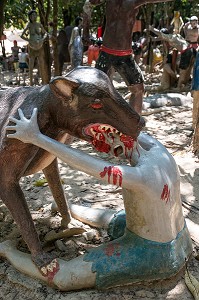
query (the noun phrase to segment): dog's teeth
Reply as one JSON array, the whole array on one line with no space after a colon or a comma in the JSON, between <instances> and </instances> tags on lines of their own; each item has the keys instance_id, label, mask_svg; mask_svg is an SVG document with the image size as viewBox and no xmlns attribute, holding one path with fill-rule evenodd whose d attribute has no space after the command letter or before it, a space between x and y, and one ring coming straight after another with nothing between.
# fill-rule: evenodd
<instances>
[{"instance_id":1,"label":"dog's teeth","mask_svg":"<svg viewBox=\"0 0 199 300\"><path fill-rule=\"evenodd\" d=\"M41 269L42 273L46 275L47 273L47 268L46 267L42 267Z\"/></svg>"},{"instance_id":2,"label":"dog's teeth","mask_svg":"<svg viewBox=\"0 0 199 300\"><path fill-rule=\"evenodd\" d=\"M93 128L90 128L90 131L94 136L95 132Z\"/></svg>"}]
</instances>

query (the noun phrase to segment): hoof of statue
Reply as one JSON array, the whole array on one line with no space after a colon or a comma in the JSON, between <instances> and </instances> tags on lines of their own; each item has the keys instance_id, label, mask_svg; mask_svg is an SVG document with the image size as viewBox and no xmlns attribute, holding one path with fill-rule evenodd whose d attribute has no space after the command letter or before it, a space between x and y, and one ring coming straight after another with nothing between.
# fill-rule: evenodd
<instances>
[{"instance_id":1,"label":"hoof of statue","mask_svg":"<svg viewBox=\"0 0 199 300\"><path fill-rule=\"evenodd\" d=\"M56 274L59 270L59 264L56 258L55 258L48 254L44 252L43 252L33 257L32 255L32 259L35 264L38 268L40 272L43 276L48 278L48 280L52 280Z\"/></svg>"}]
</instances>

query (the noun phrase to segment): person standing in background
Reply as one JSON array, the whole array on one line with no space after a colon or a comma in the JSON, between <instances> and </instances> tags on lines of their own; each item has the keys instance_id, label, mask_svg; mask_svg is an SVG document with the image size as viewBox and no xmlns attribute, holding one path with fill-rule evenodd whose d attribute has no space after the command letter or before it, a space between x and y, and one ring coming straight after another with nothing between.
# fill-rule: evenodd
<instances>
[{"instance_id":1,"label":"person standing in background","mask_svg":"<svg viewBox=\"0 0 199 300\"><path fill-rule=\"evenodd\" d=\"M19 54L19 67L22 73L23 71L24 73L24 69L28 69L28 53L27 53L25 48L22 48L20 53Z\"/></svg>"},{"instance_id":2,"label":"person standing in background","mask_svg":"<svg viewBox=\"0 0 199 300\"><path fill-rule=\"evenodd\" d=\"M12 55L12 59L14 67L14 68L15 73L18 68L19 62L18 64L19 58L19 51L21 48L17 45L17 41L15 39L13 42L13 47L11 47Z\"/></svg>"},{"instance_id":3,"label":"person standing in background","mask_svg":"<svg viewBox=\"0 0 199 300\"><path fill-rule=\"evenodd\" d=\"M26 73L27 68L28 70L28 53L26 53L26 49L24 48L22 48L20 53L19 54L19 68L21 73L23 73L23 85L25 85Z\"/></svg>"}]
</instances>

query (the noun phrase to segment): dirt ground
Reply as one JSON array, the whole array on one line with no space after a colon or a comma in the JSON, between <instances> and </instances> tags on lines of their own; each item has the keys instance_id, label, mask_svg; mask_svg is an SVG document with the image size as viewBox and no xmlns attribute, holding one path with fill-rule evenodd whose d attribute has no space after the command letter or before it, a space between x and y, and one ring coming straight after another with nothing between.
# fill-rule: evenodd
<instances>
[{"instance_id":1,"label":"dirt ground","mask_svg":"<svg viewBox=\"0 0 199 300\"><path fill-rule=\"evenodd\" d=\"M184 272L182 272L174 278L165 281L122 287L100 291L94 289L69 292L62 292L55 290L36 280L34 280L18 272L5 260L0 258L0 300L34 300L38 299L55 300L79 300L83 299L90 300L104 299L115 300L130 299L185 300L194 299L184 282ZM173 155L179 167L181 178L181 191L184 216L199 225L199 162L198 158L194 156L191 150L192 128L192 99L190 93L183 93L187 98L186 103L182 106L167 106L158 110L152 109L144 110L143 114L146 120L146 126L144 130L152 135L165 145ZM29 205L37 230L39 234L45 250L53 253L62 259L69 260L84 253L87 248L96 247L101 243L107 242L108 238L105 230L97 230L76 220L72 221L71 227L78 226L85 229L86 233L68 238L58 240L52 243L47 243L43 241L45 236L50 230L58 231L60 224L60 218L59 214L51 212L52 195L49 190L47 183L41 181L44 177L42 172L21 179L21 185ZM123 206L121 189L108 185L103 184L95 178L81 172L72 169L65 164L59 161L60 171L64 189L70 203L92 207L96 207L113 208L119 211ZM28 252L27 248L23 241L17 228L4 204L0 200L0 242L9 239L17 239L19 249ZM96 153L88 143L76 139L71 146L108 160L108 158L105 154ZM188 269L199 281L199 261L193 257L188 264ZM115 76L113 83L123 95L127 94L127 90L124 84L119 77ZM149 95L150 86L158 83L158 77L154 76L152 77L148 76L146 79L146 89ZM199 245L194 238L192 243L195 251Z\"/></svg>"}]
</instances>

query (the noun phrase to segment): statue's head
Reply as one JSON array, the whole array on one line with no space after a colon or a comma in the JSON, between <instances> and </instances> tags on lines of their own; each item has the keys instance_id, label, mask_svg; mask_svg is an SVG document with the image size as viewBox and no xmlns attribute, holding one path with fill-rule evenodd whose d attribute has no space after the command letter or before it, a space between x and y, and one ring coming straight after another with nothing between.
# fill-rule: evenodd
<instances>
[{"instance_id":1,"label":"statue's head","mask_svg":"<svg viewBox=\"0 0 199 300\"><path fill-rule=\"evenodd\" d=\"M193 28L197 27L198 23L198 17L196 16L191 16L190 21L192 28Z\"/></svg>"},{"instance_id":2,"label":"statue's head","mask_svg":"<svg viewBox=\"0 0 199 300\"><path fill-rule=\"evenodd\" d=\"M28 15L30 22L33 22L34 18L36 21L37 15L37 14L36 10L32 10L28 12Z\"/></svg>"},{"instance_id":3,"label":"statue's head","mask_svg":"<svg viewBox=\"0 0 199 300\"><path fill-rule=\"evenodd\" d=\"M174 16L175 18L179 18L180 16L180 12L178 11L174 11Z\"/></svg>"},{"instance_id":4,"label":"statue's head","mask_svg":"<svg viewBox=\"0 0 199 300\"><path fill-rule=\"evenodd\" d=\"M80 26L81 27L83 20L82 18L78 16L75 20L75 26L78 27Z\"/></svg>"},{"instance_id":5,"label":"statue's head","mask_svg":"<svg viewBox=\"0 0 199 300\"><path fill-rule=\"evenodd\" d=\"M169 30L166 28L162 28L160 31L160 32L165 34L169 34Z\"/></svg>"}]
</instances>

